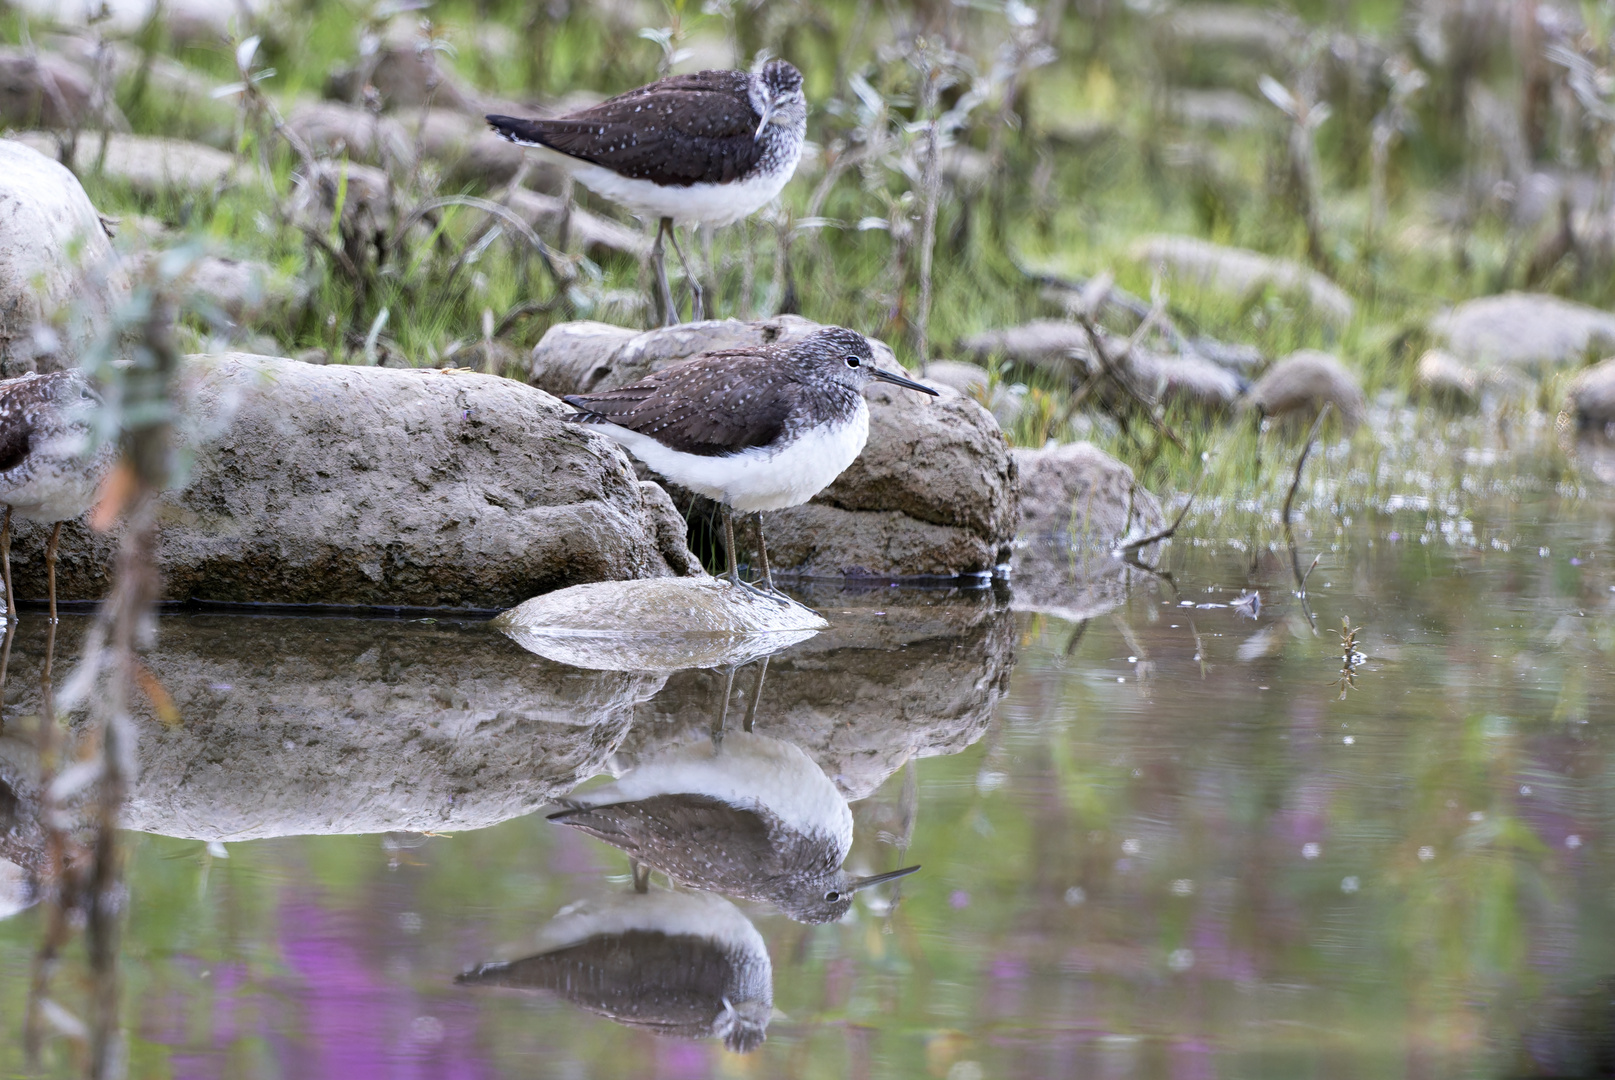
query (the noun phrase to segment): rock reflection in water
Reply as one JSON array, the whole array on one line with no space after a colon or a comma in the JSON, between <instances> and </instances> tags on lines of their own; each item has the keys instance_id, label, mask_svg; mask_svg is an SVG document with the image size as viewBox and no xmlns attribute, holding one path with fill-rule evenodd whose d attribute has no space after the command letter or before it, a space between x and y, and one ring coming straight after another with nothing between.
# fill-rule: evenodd
<instances>
[{"instance_id":1,"label":"rock reflection in water","mask_svg":"<svg viewBox=\"0 0 1615 1080\"><path fill-rule=\"evenodd\" d=\"M580 1007L623 1024L671 1036L720 1039L731 1052L748 1053L763 1043L773 1007L772 963L760 933L733 904L713 894L653 890L573 903L538 932L538 953L511 961L484 963L458 976L462 985L504 987L553 992Z\"/></svg>"},{"instance_id":2,"label":"rock reflection in water","mask_svg":"<svg viewBox=\"0 0 1615 1080\"><path fill-rule=\"evenodd\" d=\"M810 757L790 742L746 732L730 732L709 742L674 746L641 762L615 782L561 800L564 808L550 819L579 829L627 852L634 859L686 885L775 904L792 919L809 923L834 922L846 914L857 891L911 873L919 867L855 878L842 869L853 840L853 818L847 802Z\"/></svg>"},{"instance_id":3,"label":"rock reflection in water","mask_svg":"<svg viewBox=\"0 0 1615 1080\"><path fill-rule=\"evenodd\" d=\"M140 765L122 821L126 828L172 836L227 841L289 835L480 829L539 809L583 779L598 773L631 724L634 707L661 688L660 675L583 671L541 661L488 628L370 620L197 616L164 618L158 645L144 660L172 700L181 722L164 725L143 698L135 701ZM6 692L8 724L38 714L39 620L25 620L13 654ZM75 656L87 619L65 618L57 655Z\"/></svg>"},{"instance_id":4,"label":"rock reflection in water","mask_svg":"<svg viewBox=\"0 0 1615 1080\"><path fill-rule=\"evenodd\" d=\"M801 746L849 801L866 798L909 759L959 753L982 737L1006 688L1014 659L1014 616L993 589L874 589L866 591L809 588L805 599L829 617L831 629L770 658L765 689L756 709L755 731ZM673 674L659 693L636 707L636 722L611 762L618 774L666 751L671 744L706 742L724 692L725 674L711 671L687 671ZM736 682L744 688L751 683L744 673Z\"/></svg>"}]
</instances>

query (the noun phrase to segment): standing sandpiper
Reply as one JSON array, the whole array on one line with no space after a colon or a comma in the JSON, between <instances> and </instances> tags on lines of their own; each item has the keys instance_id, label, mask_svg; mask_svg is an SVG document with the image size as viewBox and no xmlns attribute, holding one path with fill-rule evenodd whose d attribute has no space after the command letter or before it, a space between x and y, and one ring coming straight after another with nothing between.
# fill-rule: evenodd
<instances>
[{"instance_id":1,"label":"standing sandpiper","mask_svg":"<svg viewBox=\"0 0 1615 1080\"><path fill-rule=\"evenodd\" d=\"M3 571L7 618L17 618L9 564L11 516L54 525L46 550L46 561L51 622L56 622L55 565L62 522L81 516L95 504L100 487L117 458L117 447L108 441L89 453L88 412L98 401L82 371L70 370L41 375L31 374L0 382L0 502L6 507L0 530L0 567Z\"/></svg>"},{"instance_id":2,"label":"standing sandpiper","mask_svg":"<svg viewBox=\"0 0 1615 1080\"><path fill-rule=\"evenodd\" d=\"M490 114L486 120L505 140L550 151L586 186L658 226L651 254L656 276L656 300L664 325L677 321L663 257L663 234L670 235L693 294L692 317L704 318L702 292L673 231L676 225L726 225L747 217L775 198L797 169L804 142L807 116L800 72L788 62L775 59L755 74L716 69L666 78L566 116L533 120Z\"/></svg>"},{"instance_id":3,"label":"standing sandpiper","mask_svg":"<svg viewBox=\"0 0 1615 1080\"><path fill-rule=\"evenodd\" d=\"M620 1023L670 1036L719 1038L733 1052L748 1053L763 1043L772 1013L772 965L761 934L732 903L712 894L658 891L617 895L567 906L539 932L540 952L520 959L482 964L456 977L459 984L549 991Z\"/></svg>"},{"instance_id":4,"label":"standing sandpiper","mask_svg":"<svg viewBox=\"0 0 1615 1080\"><path fill-rule=\"evenodd\" d=\"M757 513L804 504L833 481L859 455L868 437L869 413L861 389L876 379L936 396L937 390L876 367L869 340L849 329L829 326L794 344L711 352L662 369L636 383L593 394L568 395L564 400L579 411L567 419L596 427L661 475L723 505L729 581L749 589L738 577L732 512ZM767 592L777 597L768 566L760 515L758 518L759 553Z\"/></svg>"},{"instance_id":5,"label":"standing sandpiper","mask_svg":"<svg viewBox=\"0 0 1615 1080\"><path fill-rule=\"evenodd\" d=\"M854 892L915 872L917 866L867 877L852 877L842 867L853 841L853 818L846 799L807 754L792 743L748 732L731 732L720 743L686 744L654 757L607 785L568 797L550 819L581 830L627 852L634 861L660 871L681 884L774 904L790 918L810 924L837 921L850 909Z\"/></svg>"}]
</instances>

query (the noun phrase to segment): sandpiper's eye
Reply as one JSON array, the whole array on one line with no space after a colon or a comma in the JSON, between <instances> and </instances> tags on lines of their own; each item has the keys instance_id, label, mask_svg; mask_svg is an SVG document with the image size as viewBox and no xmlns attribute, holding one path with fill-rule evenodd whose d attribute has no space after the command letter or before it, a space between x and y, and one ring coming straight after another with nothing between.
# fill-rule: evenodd
<instances>
[{"instance_id":1,"label":"sandpiper's eye","mask_svg":"<svg viewBox=\"0 0 1615 1080\"><path fill-rule=\"evenodd\" d=\"M860 358L854 355L850 355L845 358L846 363L849 368L858 368L861 364Z\"/></svg>"},{"instance_id":2,"label":"sandpiper's eye","mask_svg":"<svg viewBox=\"0 0 1615 1080\"><path fill-rule=\"evenodd\" d=\"M838 891L832 890L825 894L825 898L826 902L833 903L838 901L841 895Z\"/></svg>"}]
</instances>

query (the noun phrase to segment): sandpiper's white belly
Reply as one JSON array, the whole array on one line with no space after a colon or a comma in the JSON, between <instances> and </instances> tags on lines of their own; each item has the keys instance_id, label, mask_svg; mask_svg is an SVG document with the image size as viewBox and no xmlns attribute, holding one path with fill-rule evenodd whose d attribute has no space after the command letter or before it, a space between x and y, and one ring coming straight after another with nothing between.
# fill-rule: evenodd
<instances>
[{"instance_id":1,"label":"sandpiper's white belly","mask_svg":"<svg viewBox=\"0 0 1615 1080\"><path fill-rule=\"evenodd\" d=\"M573 945L598 935L619 935L636 930L658 931L670 935L686 935L707 938L738 952L767 959L766 947L758 931L732 903L714 894L702 892L672 892L656 890L646 894L620 893L575 902L562 909L537 935L539 947L547 951Z\"/></svg>"},{"instance_id":2,"label":"sandpiper's white belly","mask_svg":"<svg viewBox=\"0 0 1615 1080\"><path fill-rule=\"evenodd\" d=\"M780 509L805 503L835 480L856 458L867 441L869 422L868 407L860 395L853 415L844 421L805 430L799 437L780 447L752 448L724 456L703 456L669 449L650 436L612 424L590 425L623 445L636 457L673 482L744 513Z\"/></svg>"},{"instance_id":3,"label":"sandpiper's white belly","mask_svg":"<svg viewBox=\"0 0 1615 1080\"><path fill-rule=\"evenodd\" d=\"M580 183L638 216L653 221L667 216L679 224L728 225L749 216L776 198L794 173L801 152L770 172L755 171L746 178L725 183L698 183L687 186L660 185L648 180L628 178L605 167L577 161L552 152L547 156L562 161Z\"/></svg>"},{"instance_id":4,"label":"sandpiper's white belly","mask_svg":"<svg viewBox=\"0 0 1615 1080\"><path fill-rule=\"evenodd\" d=\"M574 801L591 806L637 801L663 794L701 794L735 806L759 806L767 808L788 827L805 834L828 835L836 840L843 858L850 847L853 830L852 814L844 797L813 760L793 743L751 733L730 731L716 749L710 742L682 745L648 759L613 783L570 796Z\"/></svg>"}]
</instances>

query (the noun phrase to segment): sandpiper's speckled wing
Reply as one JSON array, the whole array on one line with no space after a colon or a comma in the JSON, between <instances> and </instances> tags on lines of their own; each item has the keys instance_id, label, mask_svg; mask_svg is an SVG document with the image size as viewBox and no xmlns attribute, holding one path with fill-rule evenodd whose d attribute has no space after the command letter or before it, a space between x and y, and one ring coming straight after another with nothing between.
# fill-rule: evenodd
<instances>
[{"instance_id":1,"label":"sandpiper's speckled wing","mask_svg":"<svg viewBox=\"0 0 1615 1080\"><path fill-rule=\"evenodd\" d=\"M780 347L768 346L755 351L733 350L717 351L659 371L638 382L620 388L589 394L569 395L563 399L580 412L566 419L580 423L609 423L650 436L669 449L702 456L718 456L771 444L780 438L793 417L812 422L803 412L811 403L794 365L786 361Z\"/></svg>"},{"instance_id":2,"label":"sandpiper's speckled wing","mask_svg":"<svg viewBox=\"0 0 1615 1080\"><path fill-rule=\"evenodd\" d=\"M738 807L712 797L693 794L661 794L636 801L597 806L571 806L548 816L551 820L580 829L685 884L731 895L774 902L780 883L833 871L839 864L839 852L789 830L767 809Z\"/></svg>"},{"instance_id":3,"label":"sandpiper's speckled wing","mask_svg":"<svg viewBox=\"0 0 1615 1080\"><path fill-rule=\"evenodd\" d=\"M712 70L667 78L563 117L528 119L491 115L486 118L495 131L511 141L546 147L574 158L608 168L621 175L665 186L733 182L751 171L764 154L764 143L754 137L762 118L753 108L749 93L751 78L744 72Z\"/></svg>"},{"instance_id":4,"label":"sandpiper's speckled wing","mask_svg":"<svg viewBox=\"0 0 1615 1080\"><path fill-rule=\"evenodd\" d=\"M700 1037L712 1035L717 1021L726 1011L725 999L740 1000L745 973L732 955L717 942L704 937L647 930L631 930L618 934L601 934L552 951L512 961L484 964L455 978L457 983L552 991L581 1007L629 1025L651 1028L666 1034Z\"/></svg>"}]
</instances>

